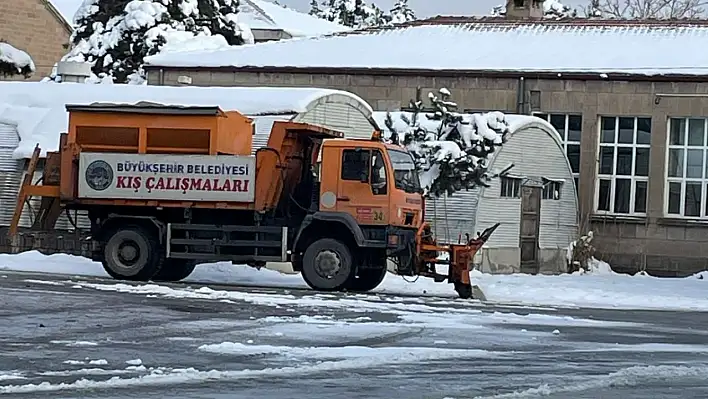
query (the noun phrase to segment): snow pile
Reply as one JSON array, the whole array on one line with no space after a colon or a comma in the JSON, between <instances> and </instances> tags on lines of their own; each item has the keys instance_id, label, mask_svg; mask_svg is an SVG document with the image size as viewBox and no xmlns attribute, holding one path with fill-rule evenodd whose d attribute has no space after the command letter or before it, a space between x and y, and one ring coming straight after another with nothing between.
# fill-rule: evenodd
<instances>
[{"instance_id":1,"label":"snow pile","mask_svg":"<svg viewBox=\"0 0 708 399\"><path fill-rule=\"evenodd\" d=\"M544 17L550 19L572 18L577 17L577 11L557 0L544 0L543 5ZM495 17L506 16L506 5L499 5L492 8L491 15Z\"/></svg>"},{"instance_id":2,"label":"snow pile","mask_svg":"<svg viewBox=\"0 0 708 399\"><path fill-rule=\"evenodd\" d=\"M468 190L480 186L487 186L486 182L493 178L486 171L496 147L503 145L510 131L510 127L502 112L491 112L483 114L461 114L456 112L457 104L449 99L451 94L447 88L439 89L440 98L432 92L427 95L432 107L426 109L421 99L412 100L410 105L413 110L410 115L398 113L398 123L389 112L384 122L387 130L384 134L387 140L395 144L404 145L413 156L420 174L421 185L428 196L439 197L444 194L450 195L457 191L464 189Z\"/></svg>"},{"instance_id":3,"label":"snow pile","mask_svg":"<svg viewBox=\"0 0 708 399\"><path fill-rule=\"evenodd\" d=\"M119 83L144 84L145 73L142 69L143 58L148 55L195 50L207 51L227 48L232 44L253 43L253 35L248 26L240 24L237 19L236 8L239 3L232 0L224 0L220 3L201 0L183 0L172 2L145 0L133 0L128 2L123 9L108 9L99 6L98 0L85 0L73 18L77 27L72 36L73 49L63 57L61 61L84 62L90 63L96 76L92 76L89 82L103 81L106 76ZM213 19L211 27L199 25L206 15L202 7L211 7L216 15L206 19Z\"/></svg>"},{"instance_id":4,"label":"snow pile","mask_svg":"<svg viewBox=\"0 0 708 399\"><path fill-rule=\"evenodd\" d=\"M310 103L327 95L336 94L349 97L368 108L369 112L373 112L369 106L359 97L351 93L337 90L287 87L193 87L139 86L118 84L100 85L76 84L78 83L0 82L0 122L17 126L17 131L20 137L20 144L13 154L14 158L30 158L35 146L39 142L43 157L47 151L57 151L60 134L68 129L68 114L65 109L66 104L86 105L96 102L123 104L133 104L144 101L167 105L180 105L219 106L225 111L236 110L257 120L258 115L270 115L295 114L306 111Z\"/></svg>"},{"instance_id":5,"label":"snow pile","mask_svg":"<svg viewBox=\"0 0 708 399\"><path fill-rule=\"evenodd\" d=\"M7 76L22 75L28 78L36 69L35 65L29 54L16 48L9 44L4 42L0 42L0 76Z\"/></svg>"},{"instance_id":6,"label":"snow pile","mask_svg":"<svg viewBox=\"0 0 708 399\"><path fill-rule=\"evenodd\" d=\"M583 274L578 273L553 276L517 274L511 275L491 275L474 270L470 274L472 283L479 286L489 302L511 304L562 307L580 307L618 309L655 309L708 311L708 299L705 294L706 282L695 277L669 279L639 275L635 276L615 274L605 262L593 261L593 273ZM192 283L216 283L252 286L308 289L299 274L288 275L265 269L259 270L246 266L217 263L200 265L186 281ZM81 257L59 254L46 256L32 250L18 255L0 254L0 269L85 276L108 277L100 264ZM382 284L374 292L401 295L431 296L453 298L457 296L450 284L433 282L430 278L418 278L411 284L399 276L388 274ZM177 290L164 286L150 284L137 287L121 284L118 291L149 294L164 294L175 297L190 297L220 300L230 298L224 292L206 288L195 290ZM81 287L117 289L117 285L110 286L81 283ZM307 306L306 299L287 296L283 301L301 301L303 306ZM266 302L276 300L271 295L262 299ZM253 294L243 293L243 297L254 299ZM413 311L408 303L404 308ZM235 295L242 295L236 292L227 291Z\"/></svg>"}]
</instances>

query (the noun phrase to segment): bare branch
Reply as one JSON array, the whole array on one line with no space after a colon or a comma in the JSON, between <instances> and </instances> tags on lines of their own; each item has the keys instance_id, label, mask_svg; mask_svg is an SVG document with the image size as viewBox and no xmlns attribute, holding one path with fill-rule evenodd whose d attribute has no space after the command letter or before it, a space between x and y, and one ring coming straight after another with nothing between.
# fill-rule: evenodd
<instances>
[{"instance_id":1,"label":"bare branch","mask_svg":"<svg viewBox=\"0 0 708 399\"><path fill-rule=\"evenodd\" d=\"M706 7L708 4L708 0L591 0L586 12L586 16L600 16L608 18L635 19L693 19L705 17Z\"/></svg>"}]
</instances>

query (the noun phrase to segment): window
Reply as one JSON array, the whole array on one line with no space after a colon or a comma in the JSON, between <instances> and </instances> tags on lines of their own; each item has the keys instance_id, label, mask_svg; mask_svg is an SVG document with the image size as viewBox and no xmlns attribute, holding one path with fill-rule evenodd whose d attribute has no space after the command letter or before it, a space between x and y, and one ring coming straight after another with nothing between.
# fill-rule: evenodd
<instances>
[{"instance_id":1,"label":"window","mask_svg":"<svg viewBox=\"0 0 708 399\"><path fill-rule=\"evenodd\" d=\"M507 177L501 177L500 180L501 190L500 195L501 197L520 198L521 179L517 178Z\"/></svg>"},{"instance_id":2,"label":"window","mask_svg":"<svg viewBox=\"0 0 708 399\"><path fill-rule=\"evenodd\" d=\"M347 150L343 150L341 176L342 180L351 180L368 182L369 178L369 162L370 152L368 151L345 149Z\"/></svg>"},{"instance_id":3,"label":"window","mask_svg":"<svg viewBox=\"0 0 708 399\"><path fill-rule=\"evenodd\" d=\"M563 146L571 167L575 183L576 191L577 192L580 168L580 146L582 126L582 115L576 114L537 114L533 115L548 121L560 134Z\"/></svg>"},{"instance_id":4,"label":"window","mask_svg":"<svg viewBox=\"0 0 708 399\"><path fill-rule=\"evenodd\" d=\"M596 210L600 212L625 215L645 215L647 204L647 183L649 171L649 163L651 128L651 118L635 117L600 117L600 135L598 176L596 191Z\"/></svg>"},{"instance_id":5,"label":"window","mask_svg":"<svg viewBox=\"0 0 708 399\"><path fill-rule=\"evenodd\" d=\"M559 200L562 191L562 187L563 181L554 181L544 178L543 183L542 199L551 200Z\"/></svg>"},{"instance_id":6,"label":"window","mask_svg":"<svg viewBox=\"0 0 708 399\"><path fill-rule=\"evenodd\" d=\"M704 118L670 118L669 123L669 148L667 154L667 180L665 208L666 214L670 216L687 217L708 217L708 205L705 200L708 195L708 146L706 133L708 120Z\"/></svg>"},{"instance_id":7,"label":"window","mask_svg":"<svg viewBox=\"0 0 708 399\"><path fill-rule=\"evenodd\" d=\"M371 179L371 183L372 193L375 195L385 195L387 192L387 182L386 169L384 159L382 153L378 150L374 150Z\"/></svg>"}]
</instances>

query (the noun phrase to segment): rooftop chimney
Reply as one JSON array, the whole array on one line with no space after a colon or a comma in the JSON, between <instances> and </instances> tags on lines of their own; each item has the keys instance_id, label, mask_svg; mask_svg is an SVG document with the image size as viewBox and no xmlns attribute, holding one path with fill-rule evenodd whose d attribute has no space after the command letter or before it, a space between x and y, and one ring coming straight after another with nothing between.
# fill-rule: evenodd
<instances>
[{"instance_id":1,"label":"rooftop chimney","mask_svg":"<svg viewBox=\"0 0 708 399\"><path fill-rule=\"evenodd\" d=\"M544 14L543 4L544 0L507 0L506 7L506 19L542 19Z\"/></svg>"},{"instance_id":2,"label":"rooftop chimney","mask_svg":"<svg viewBox=\"0 0 708 399\"><path fill-rule=\"evenodd\" d=\"M85 80L91 76L91 64L80 62L72 62L64 61L57 64L56 75L64 82L85 83Z\"/></svg>"}]
</instances>

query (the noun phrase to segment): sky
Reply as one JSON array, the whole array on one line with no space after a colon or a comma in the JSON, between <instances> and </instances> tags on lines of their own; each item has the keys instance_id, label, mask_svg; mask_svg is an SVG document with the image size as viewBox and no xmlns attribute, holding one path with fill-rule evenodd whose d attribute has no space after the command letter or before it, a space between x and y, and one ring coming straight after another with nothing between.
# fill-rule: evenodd
<instances>
[{"instance_id":1,"label":"sky","mask_svg":"<svg viewBox=\"0 0 708 399\"><path fill-rule=\"evenodd\" d=\"M504 0L409 0L410 5L416 13L417 17L422 18L430 17L438 15L488 15L493 7L501 4L505 2ZM278 2L294 9L305 12L309 11L309 6L310 0L278 0ZM396 0L365 0L368 2L374 2L380 9L389 10ZM576 7L582 4L586 4L587 0L566 0L561 2L566 5Z\"/></svg>"}]
</instances>

